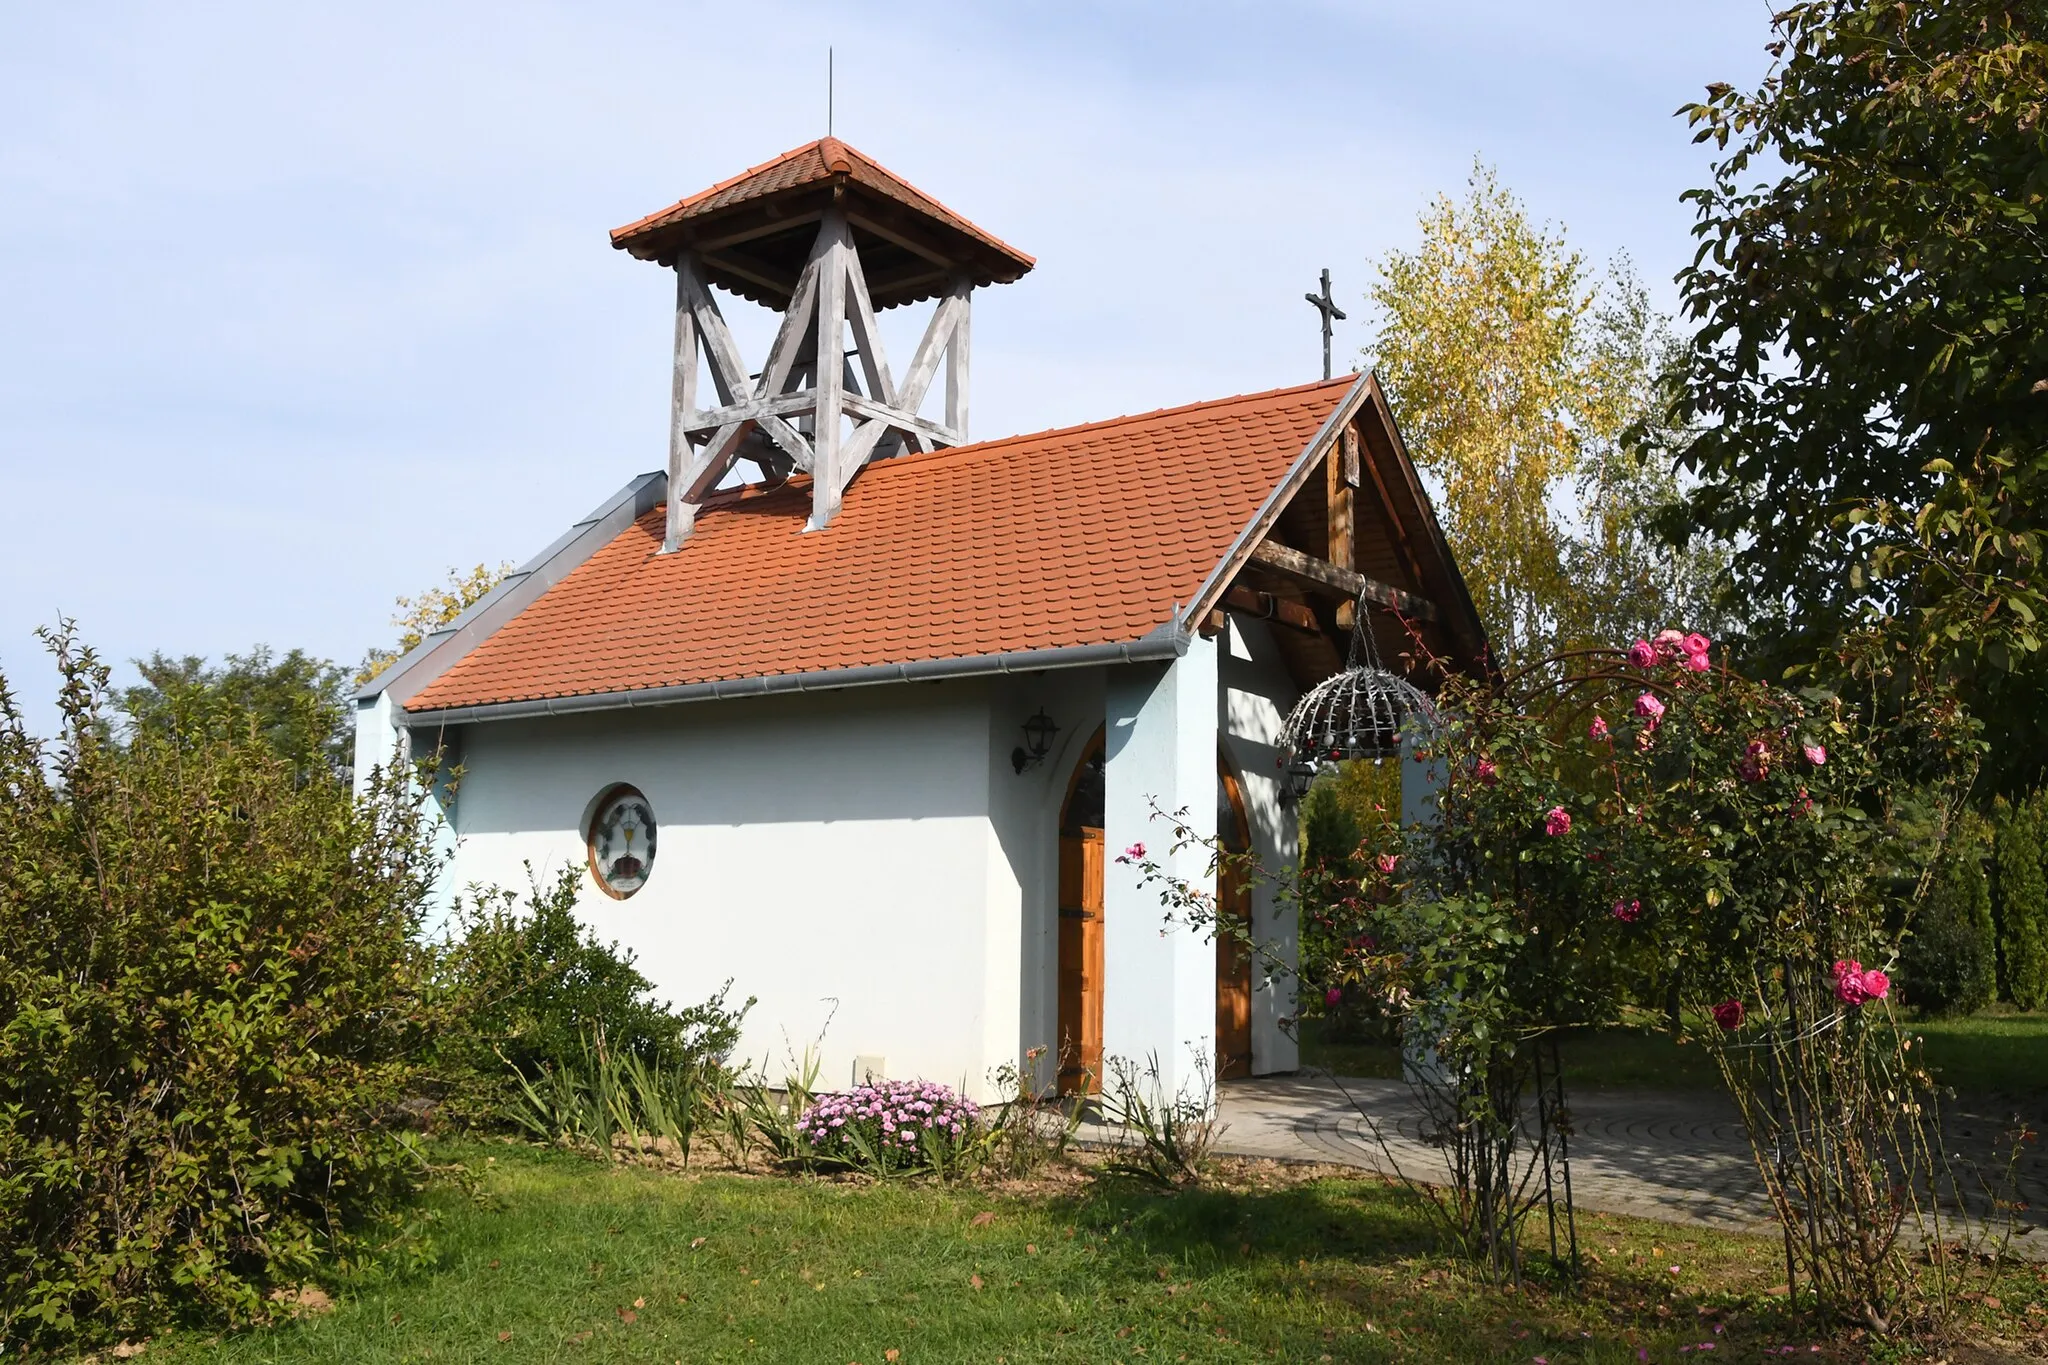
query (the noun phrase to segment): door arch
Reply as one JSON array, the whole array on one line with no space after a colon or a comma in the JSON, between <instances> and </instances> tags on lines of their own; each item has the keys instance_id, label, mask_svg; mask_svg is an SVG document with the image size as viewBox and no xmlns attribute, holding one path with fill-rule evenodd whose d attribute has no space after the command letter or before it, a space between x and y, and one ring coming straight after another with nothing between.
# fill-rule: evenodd
<instances>
[{"instance_id":1,"label":"door arch","mask_svg":"<svg viewBox=\"0 0 2048 1365\"><path fill-rule=\"evenodd\" d=\"M1218 1080L1252 1075L1251 1006L1252 996L1252 954L1245 943L1223 931L1220 923L1216 935L1216 1056ZM1241 785L1223 753L1218 754L1217 837L1226 854L1241 855L1251 851L1251 832ZM1243 867L1227 865L1219 870L1217 889L1219 920L1249 925L1251 918L1251 885Z\"/></svg>"},{"instance_id":2,"label":"door arch","mask_svg":"<svg viewBox=\"0 0 2048 1365\"><path fill-rule=\"evenodd\" d=\"M1071 775L1060 815L1059 836L1056 1029L1059 1093L1092 1094L1101 1091L1104 964L1104 813L1106 794L1106 730L1098 727Z\"/></svg>"}]
</instances>

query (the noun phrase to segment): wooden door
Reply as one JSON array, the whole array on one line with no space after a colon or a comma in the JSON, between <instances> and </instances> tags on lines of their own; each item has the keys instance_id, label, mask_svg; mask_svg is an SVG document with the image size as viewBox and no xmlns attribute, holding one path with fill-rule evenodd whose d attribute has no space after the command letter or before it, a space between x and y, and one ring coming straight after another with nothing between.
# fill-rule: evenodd
<instances>
[{"instance_id":1,"label":"wooden door","mask_svg":"<svg viewBox=\"0 0 2048 1365\"><path fill-rule=\"evenodd\" d=\"M1216 936L1216 1049L1219 1080L1250 1076L1252 1061L1251 1031L1252 959L1249 948L1238 939L1219 931ZM1242 853L1249 848L1249 826L1238 782L1226 768L1219 771L1218 836L1227 853ZM1218 915L1223 921L1249 924L1251 916L1250 883L1240 870L1227 870L1218 877Z\"/></svg>"},{"instance_id":2,"label":"wooden door","mask_svg":"<svg viewBox=\"0 0 2048 1365\"><path fill-rule=\"evenodd\" d=\"M1104 955L1103 924L1104 833L1101 829L1083 828L1063 833L1060 840L1058 967L1059 1090L1065 1094L1099 1093L1102 1070Z\"/></svg>"}]
</instances>

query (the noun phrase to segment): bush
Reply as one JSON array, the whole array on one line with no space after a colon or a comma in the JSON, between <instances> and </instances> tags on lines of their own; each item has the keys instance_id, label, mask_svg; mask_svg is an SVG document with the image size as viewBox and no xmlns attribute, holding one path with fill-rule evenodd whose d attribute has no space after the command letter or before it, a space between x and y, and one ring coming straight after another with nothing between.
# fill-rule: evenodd
<instances>
[{"instance_id":1,"label":"bush","mask_svg":"<svg viewBox=\"0 0 2048 1365\"><path fill-rule=\"evenodd\" d=\"M1997 879L1996 918L1999 985L2002 994L2023 1009L2038 1009L2048 1004L2048 875L2044 875L2044 824L2048 824L2048 796L2040 792L2014 804L2000 803L1996 845Z\"/></svg>"},{"instance_id":2,"label":"bush","mask_svg":"<svg viewBox=\"0 0 2048 1365\"><path fill-rule=\"evenodd\" d=\"M267 1283L362 1254L390 1230L422 1167L397 1117L438 1017L418 928L435 865L426 827L395 785L359 803L333 773L299 771L221 699L173 724L138 725L125 747L107 707L108 670L65 629L44 634L61 673L62 738L49 747L29 736L6 685L0 682L0 1353L99 1339L185 1317L244 1322L260 1315Z\"/></svg>"},{"instance_id":3,"label":"bush","mask_svg":"<svg viewBox=\"0 0 2048 1365\"><path fill-rule=\"evenodd\" d=\"M1920 1011L1938 1015L1969 1014L1989 1004L1995 993L1995 951L1990 882L1984 867L1984 839L1974 823L1967 823L1955 834L1953 846L1944 854L1925 903L1914 920L1901 955L1901 982L1906 1002Z\"/></svg>"},{"instance_id":4,"label":"bush","mask_svg":"<svg viewBox=\"0 0 2048 1365\"><path fill-rule=\"evenodd\" d=\"M530 889L523 906L513 892L498 890L476 893L456 907L456 932L445 949L443 980L464 1027L443 1040L435 1061L447 1111L463 1123L492 1124L525 1097L520 1082L590 1071L596 1054L632 1058L661 1072L723 1067L739 1038L741 1023L753 1000L731 1010L725 1005L731 982L707 1001L679 1010L653 998L653 984L638 970L631 952L601 940L574 914L582 877L569 869L544 888L529 870Z\"/></svg>"}]
</instances>

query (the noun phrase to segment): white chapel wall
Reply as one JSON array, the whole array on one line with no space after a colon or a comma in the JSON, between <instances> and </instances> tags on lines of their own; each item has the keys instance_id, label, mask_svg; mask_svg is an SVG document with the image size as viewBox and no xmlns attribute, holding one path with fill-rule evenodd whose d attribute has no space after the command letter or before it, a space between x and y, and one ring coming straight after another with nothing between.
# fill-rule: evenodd
<instances>
[{"instance_id":1,"label":"white chapel wall","mask_svg":"<svg viewBox=\"0 0 2048 1365\"><path fill-rule=\"evenodd\" d=\"M1281 747L1285 717L1296 699L1296 691L1265 621L1232 613L1219 659L1219 728L1224 749L1242 785L1255 850L1262 865L1273 872L1291 874L1298 856L1298 827L1295 808L1281 802ZM1255 1074L1291 1071L1299 1066L1297 1043L1279 1023L1292 1013L1294 1001L1292 978L1269 971L1261 960L1254 963L1252 1009L1252 1063ZM1254 931L1271 943L1288 964L1295 962L1298 933L1292 905L1283 902L1271 880L1259 879L1252 890Z\"/></svg>"},{"instance_id":2,"label":"white chapel wall","mask_svg":"<svg viewBox=\"0 0 2048 1365\"><path fill-rule=\"evenodd\" d=\"M650 799L658 825L657 857L647 886L624 902L608 898L583 875L579 911L601 936L629 946L660 993L680 1004L703 1000L730 976L735 1000L758 995L739 1053L779 1078L789 1057L816 1043L828 1088L850 1083L856 1056L882 1056L888 1076L929 1078L984 1093L986 1072L1016 1053L1022 888L991 822L991 799L1014 774L994 771L993 736L1010 717L992 718L991 683L969 679L466 726L462 756L467 771L455 804L457 882L524 886L526 861L542 876L585 864L584 822L592 800L612 783L631 783Z\"/></svg>"}]
</instances>

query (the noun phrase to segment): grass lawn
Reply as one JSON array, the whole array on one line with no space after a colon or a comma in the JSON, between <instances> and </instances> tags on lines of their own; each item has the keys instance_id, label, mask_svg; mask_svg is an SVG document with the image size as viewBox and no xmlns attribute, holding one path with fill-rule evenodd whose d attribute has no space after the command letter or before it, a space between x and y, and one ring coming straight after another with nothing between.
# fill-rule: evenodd
<instances>
[{"instance_id":1,"label":"grass lawn","mask_svg":"<svg viewBox=\"0 0 2048 1365\"><path fill-rule=\"evenodd\" d=\"M1679 1362L1710 1342L1724 1361L1792 1345L1801 1359L1867 1360L1867 1345L1845 1337L1813 1353L1766 1291L1776 1265L1771 1242L1588 1214L1581 1242L1597 1260L1584 1298L1534 1289L1518 1295L1477 1287L1436 1250L1427 1217L1405 1192L1382 1183L1256 1163L1234 1165L1219 1187L1167 1196L1079 1173L1012 1190L653 1172L504 1144L444 1151L482 1174L473 1191L446 1179L431 1191L435 1250L426 1267L333 1283L335 1311L222 1339L188 1334L151 1343L145 1362L527 1362L752 1360L810 1365L919 1365L923 1362L1290 1361ZM2014 1334L2034 1323L2023 1305L2042 1300L2045 1271L2025 1268L1998 1285L1999 1323L1976 1334Z\"/></svg>"},{"instance_id":2,"label":"grass lawn","mask_svg":"<svg viewBox=\"0 0 2048 1365\"><path fill-rule=\"evenodd\" d=\"M1929 1064L1941 1082L1966 1095L1993 1094L2038 1100L2048 1092L2048 1013L1986 1013L1963 1018L1912 1021L1911 1030L1926 1037ZM1567 1085L1599 1089L1681 1090L1718 1087L1721 1079L1704 1047L1676 1042L1662 1029L1601 1029L1572 1035L1561 1045ZM1322 1042L1315 1032L1315 1020L1303 1024L1302 1064L1327 1068L1343 1075L1390 1078L1399 1076L1398 1051L1391 1045Z\"/></svg>"}]
</instances>

